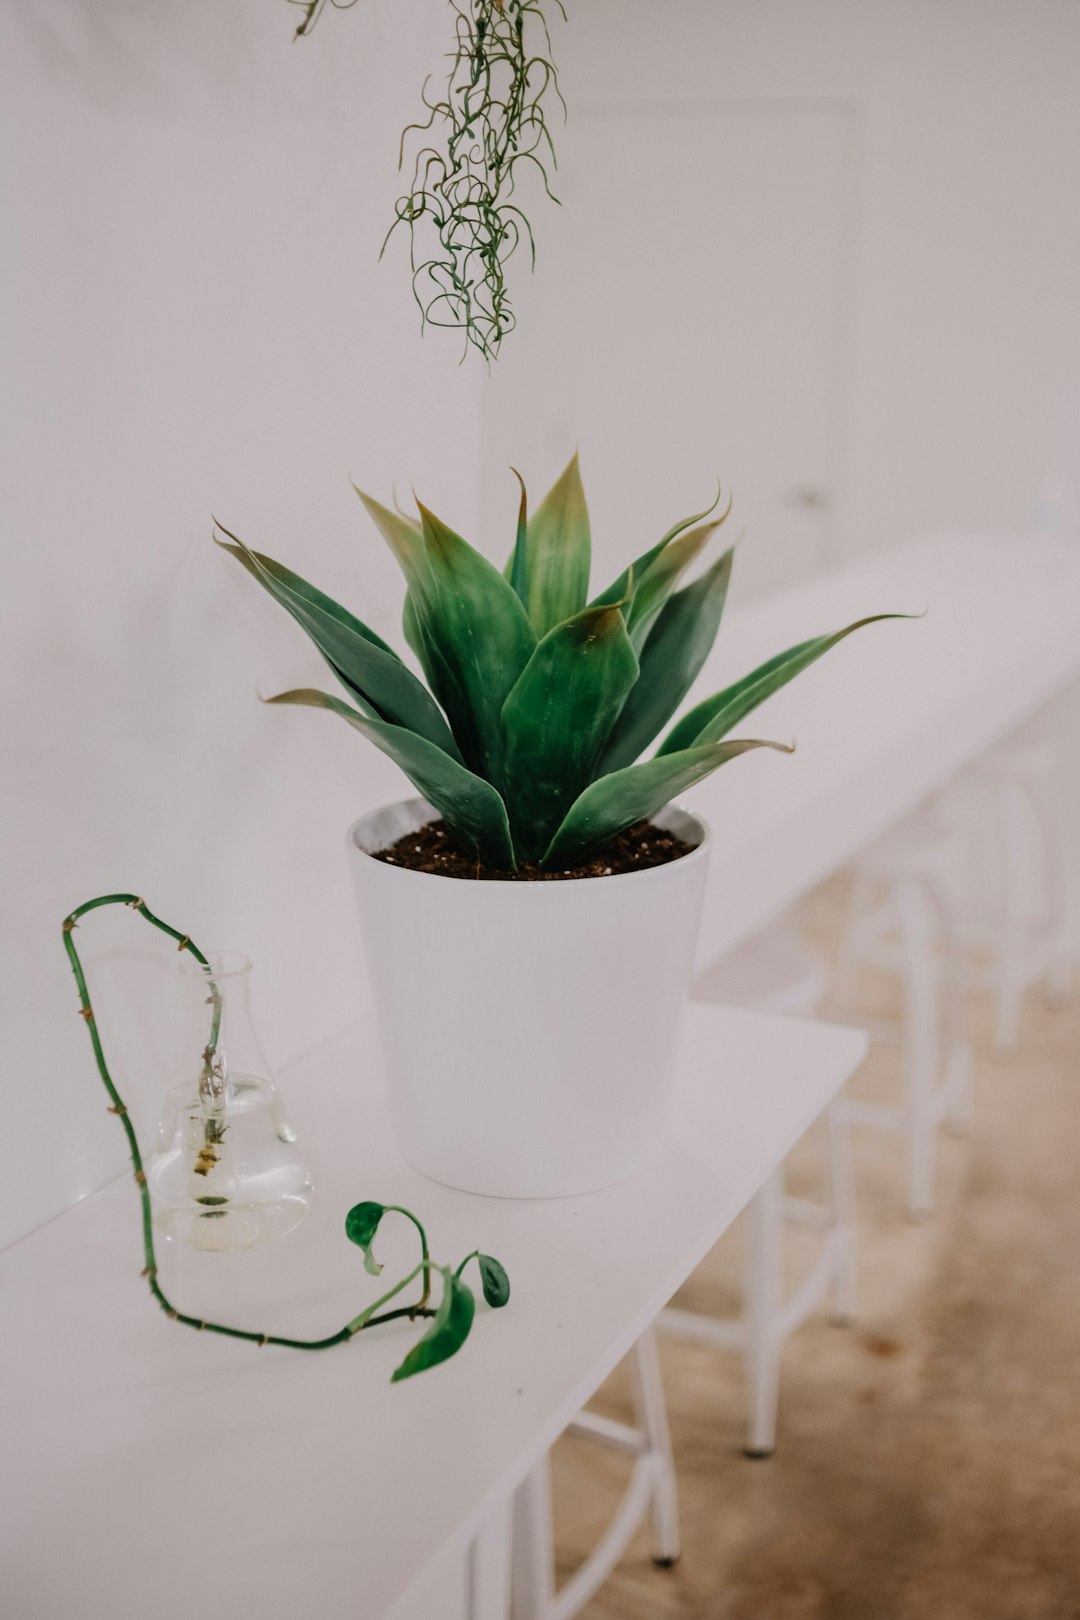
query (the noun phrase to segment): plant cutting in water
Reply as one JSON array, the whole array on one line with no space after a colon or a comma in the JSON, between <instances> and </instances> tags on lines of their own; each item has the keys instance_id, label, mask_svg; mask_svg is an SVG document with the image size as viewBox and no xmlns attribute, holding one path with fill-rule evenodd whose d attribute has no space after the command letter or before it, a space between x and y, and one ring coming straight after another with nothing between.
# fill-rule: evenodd
<instances>
[{"instance_id":1,"label":"plant cutting in water","mask_svg":"<svg viewBox=\"0 0 1080 1620\"><path fill-rule=\"evenodd\" d=\"M731 512L714 505L677 523L602 591L589 600L590 524L576 456L531 516L523 482L513 551L502 573L421 504L415 521L356 491L406 575L404 633L428 680L426 688L390 646L353 614L287 568L248 547L228 531L223 546L308 633L350 700L307 688L285 692L268 701L319 707L334 712L392 758L439 813L461 850L494 871L573 870L621 833L657 813L669 800L742 753L764 747L791 753L790 746L760 739L731 739L730 732L755 708L859 626L901 614L878 614L792 646L689 710L665 735L652 758L638 759L675 713L704 664L719 628L734 559L730 547L689 585L677 587Z\"/></svg>"},{"instance_id":2,"label":"plant cutting in water","mask_svg":"<svg viewBox=\"0 0 1080 1620\"><path fill-rule=\"evenodd\" d=\"M542 0L450 0L455 24L449 75L437 93L429 93L430 77L421 89L426 118L405 128L400 143L399 168L403 167L408 137L417 136L409 189L397 202L395 219L382 248L401 225L409 232L413 291L425 324L463 331L466 351L471 344L490 362L515 322L506 282L506 263L525 239L535 266L535 246L531 226L517 199L518 179L527 172L535 173L551 201L548 168L557 166L546 108L553 97L562 103ZM295 37L308 35L327 0L294 0L304 11ZM551 0L565 16L562 0Z\"/></svg>"},{"instance_id":3,"label":"plant cutting in water","mask_svg":"<svg viewBox=\"0 0 1080 1620\"><path fill-rule=\"evenodd\" d=\"M438 1264L430 1256L425 1228L414 1214L400 1206L364 1201L351 1208L345 1222L346 1236L363 1250L365 1271L376 1277L382 1270L371 1248L384 1215L399 1214L411 1221L419 1236L420 1259L412 1270L336 1332L321 1339L305 1340L233 1327L177 1312L159 1285L153 1233L152 1209L142 1153L130 1115L109 1073L82 966L72 934L82 916L108 904L130 906L207 969L209 961L190 939L155 916L138 895L121 893L98 897L74 909L62 924L65 949L77 983L83 1017L91 1039L99 1074L111 1101L109 1111L118 1117L126 1134L141 1203L144 1268L142 1274L159 1306L171 1319L194 1328L264 1345L273 1344L304 1350L321 1350L350 1340L364 1330L396 1319L429 1319L430 1325L391 1376L395 1383L447 1360L464 1344L472 1325L476 1300L462 1273L476 1260L485 1301L495 1309L507 1304L511 1287L505 1270L495 1258L474 1250L454 1268ZM215 987L211 986L212 1022L210 1039L202 1058L201 1092L210 1099L223 1082L223 1069L214 1046L221 1003ZM213 1163L221 1137L215 1138L209 1124L203 1147L208 1169ZM385 1308L415 1281L420 1291L414 1303ZM437 1272L442 1283L439 1305L430 1304L433 1277Z\"/></svg>"}]
</instances>

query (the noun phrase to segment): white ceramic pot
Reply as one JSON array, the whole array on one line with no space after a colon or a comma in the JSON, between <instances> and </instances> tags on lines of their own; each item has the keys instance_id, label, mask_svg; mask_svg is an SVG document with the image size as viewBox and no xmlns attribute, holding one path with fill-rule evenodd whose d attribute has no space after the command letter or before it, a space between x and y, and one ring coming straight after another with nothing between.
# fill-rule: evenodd
<instances>
[{"instance_id":1,"label":"white ceramic pot","mask_svg":"<svg viewBox=\"0 0 1080 1620\"><path fill-rule=\"evenodd\" d=\"M653 819L696 847L682 859L640 872L587 879L540 882L465 881L406 869L371 856L437 816L427 802L415 798L369 814L350 827L347 843L390 1079L393 1118L402 1153L420 1172L456 1188L496 1196L543 1197L591 1192L631 1177L656 1157L663 1139L669 1087L696 943L710 841L705 824L673 806Z\"/></svg>"}]
</instances>

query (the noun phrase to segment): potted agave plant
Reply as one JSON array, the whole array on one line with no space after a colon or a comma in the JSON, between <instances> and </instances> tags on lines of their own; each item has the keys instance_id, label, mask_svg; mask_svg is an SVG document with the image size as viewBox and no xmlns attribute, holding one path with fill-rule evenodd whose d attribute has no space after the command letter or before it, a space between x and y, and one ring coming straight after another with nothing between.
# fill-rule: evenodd
<instances>
[{"instance_id":1,"label":"potted agave plant","mask_svg":"<svg viewBox=\"0 0 1080 1620\"><path fill-rule=\"evenodd\" d=\"M311 636L346 696L308 689L284 692L270 702L316 706L337 715L395 760L422 795L363 816L349 830L347 842L391 1080L393 1115L402 1151L421 1172L465 1190L504 1196L555 1196L594 1190L634 1175L656 1154L663 1137L667 1083L692 966L709 848L706 824L671 800L743 752L786 745L729 735L748 713L862 623L800 643L694 707L673 725L651 758L640 759L688 693L716 637L732 570L730 547L688 585L678 584L729 514L714 506L675 525L602 593L589 598L590 526L576 456L531 517L522 483L516 542L503 573L422 505L415 521L357 492L406 576L404 631L428 685L366 624L296 574L225 532L223 546Z\"/></svg>"}]
</instances>

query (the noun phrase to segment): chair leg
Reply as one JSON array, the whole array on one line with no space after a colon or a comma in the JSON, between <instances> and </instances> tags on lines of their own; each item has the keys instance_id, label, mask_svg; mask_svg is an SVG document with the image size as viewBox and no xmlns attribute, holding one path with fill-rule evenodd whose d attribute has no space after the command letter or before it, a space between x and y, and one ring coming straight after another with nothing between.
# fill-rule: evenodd
<instances>
[{"instance_id":1,"label":"chair leg","mask_svg":"<svg viewBox=\"0 0 1080 1620\"><path fill-rule=\"evenodd\" d=\"M1061 1006L1068 998L1072 987L1075 895L1067 815L1057 783L1051 779L1031 785L1031 800L1040 830L1045 907L1049 949L1046 982L1047 999L1051 1006Z\"/></svg>"},{"instance_id":2,"label":"chair leg","mask_svg":"<svg viewBox=\"0 0 1080 1620\"><path fill-rule=\"evenodd\" d=\"M941 1070L939 1024L939 984L935 949L934 908L924 883L913 881L896 885L895 898L904 955L906 1104L909 1145L909 1212L915 1219L927 1215L932 1208L936 1149L935 1092Z\"/></svg>"},{"instance_id":3,"label":"chair leg","mask_svg":"<svg viewBox=\"0 0 1080 1620\"><path fill-rule=\"evenodd\" d=\"M779 1383L780 1342L778 1330L782 1296L783 1249L782 1245L783 1197L782 1169L778 1168L769 1176L750 1203L745 1290L745 1364L749 1403L749 1421L745 1454L752 1458L767 1458L775 1449Z\"/></svg>"},{"instance_id":4,"label":"chair leg","mask_svg":"<svg viewBox=\"0 0 1080 1620\"><path fill-rule=\"evenodd\" d=\"M832 1236L835 1252L832 1286L834 1317L837 1323L847 1325L855 1319L857 1308L857 1230L855 1216L854 1181L850 1130L844 1116L842 1102L837 1100L825 1112L829 1169L830 1199L834 1222Z\"/></svg>"},{"instance_id":5,"label":"chair leg","mask_svg":"<svg viewBox=\"0 0 1080 1620\"><path fill-rule=\"evenodd\" d=\"M965 1040L954 1043L950 1048L947 1063L945 1085L949 1096L948 1109L945 1122L953 1135L965 1136L974 1116L974 1065L970 1044Z\"/></svg>"},{"instance_id":6,"label":"chair leg","mask_svg":"<svg viewBox=\"0 0 1080 1620\"><path fill-rule=\"evenodd\" d=\"M1016 782L1006 779L997 785L995 796L1002 895L1000 935L997 945L995 1044L999 1056L1007 1056L1018 1044L1025 979L1024 967L1027 887L1025 864L1028 827L1024 789Z\"/></svg>"},{"instance_id":7,"label":"chair leg","mask_svg":"<svg viewBox=\"0 0 1080 1620\"><path fill-rule=\"evenodd\" d=\"M553 1541L549 1458L546 1453L515 1492L512 1507L512 1564L511 1573L512 1613L515 1620L550 1620L555 1596L553 1561Z\"/></svg>"},{"instance_id":8,"label":"chair leg","mask_svg":"<svg viewBox=\"0 0 1080 1620\"><path fill-rule=\"evenodd\" d=\"M671 1567L680 1556L679 1514L677 1483L657 1347L655 1329L651 1326L637 1341L633 1353L634 1398L639 1426L645 1436L655 1465L651 1513L653 1536L653 1562L662 1567Z\"/></svg>"},{"instance_id":9,"label":"chair leg","mask_svg":"<svg viewBox=\"0 0 1080 1620\"><path fill-rule=\"evenodd\" d=\"M860 927L873 899L874 886L864 874L857 873L853 880L833 972L832 999L838 1008L849 1012L855 1005L859 966L859 939Z\"/></svg>"},{"instance_id":10,"label":"chair leg","mask_svg":"<svg viewBox=\"0 0 1080 1620\"><path fill-rule=\"evenodd\" d=\"M930 896L937 920L939 945L937 956L944 1059L942 1086L944 1092L945 1122L959 1132L971 1123L974 1112L973 1058L969 1037L961 960L961 931L951 898L946 891L935 889Z\"/></svg>"}]
</instances>

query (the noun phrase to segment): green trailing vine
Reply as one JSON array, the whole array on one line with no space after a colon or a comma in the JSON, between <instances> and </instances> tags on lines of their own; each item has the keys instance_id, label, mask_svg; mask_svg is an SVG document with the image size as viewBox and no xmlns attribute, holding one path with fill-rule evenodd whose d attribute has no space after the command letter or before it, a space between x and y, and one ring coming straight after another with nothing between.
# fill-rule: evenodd
<instances>
[{"instance_id":1,"label":"green trailing vine","mask_svg":"<svg viewBox=\"0 0 1080 1620\"><path fill-rule=\"evenodd\" d=\"M140 1200L144 1267L141 1274L159 1306L171 1320L193 1328L251 1342L315 1351L348 1342L362 1331L396 1319L430 1319L430 1326L392 1375L395 1383L448 1359L461 1347L471 1330L476 1300L461 1275L472 1260L476 1260L487 1305L498 1308L508 1303L510 1287L506 1271L495 1258L474 1250L454 1269L431 1260L426 1231L416 1216L402 1207L367 1201L355 1205L346 1216L345 1235L363 1250L365 1271L376 1277L382 1270L371 1248L384 1215L401 1214L417 1228L421 1257L414 1269L333 1334L319 1339L298 1339L211 1322L176 1310L159 1285L153 1231L152 1208L142 1154L132 1120L109 1072L84 973L72 933L83 916L106 905L129 906L207 969L208 959L189 938L154 915L138 895L118 893L92 899L72 911L63 923L63 943L77 984L81 1016L86 1023L101 1080L110 1099L109 1112L118 1117L127 1139ZM201 1095L221 1071L215 1050L220 1021L220 994L212 987L213 1020L200 1080ZM421 1290L415 1303L383 1309L417 1279ZM430 1304L432 1274L441 1276L442 1296L437 1308Z\"/></svg>"},{"instance_id":2,"label":"green trailing vine","mask_svg":"<svg viewBox=\"0 0 1080 1620\"><path fill-rule=\"evenodd\" d=\"M546 113L554 98L565 113L542 0L450 0L455 30L449 74L439 92L430 91L430 76L421 91L427 119L405 127L399 151L399 169L404 167L409 136L417 136L408 191L400 197L379 258L400 226L409 232L413 292L421 313L421 324L453 329L464 333L464 354L473 346L490 362L516 323L505 276L507 263L524 241L535 266L535 242L531 226L517 199L520 175L536 172L547 196L556 203L548 173L558 165ZM295 0L305 11L296 37L308 34L327 4L349 6L356 0ZM550 0L565 18L563 0Z\"/></svg>"}]
</instances>

